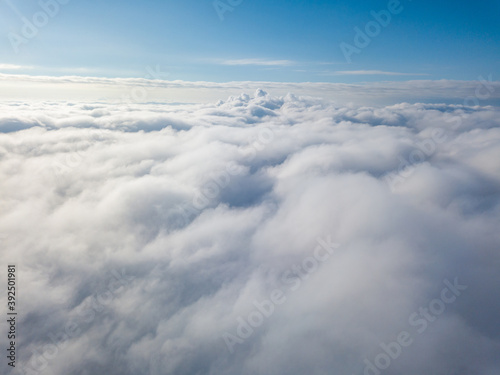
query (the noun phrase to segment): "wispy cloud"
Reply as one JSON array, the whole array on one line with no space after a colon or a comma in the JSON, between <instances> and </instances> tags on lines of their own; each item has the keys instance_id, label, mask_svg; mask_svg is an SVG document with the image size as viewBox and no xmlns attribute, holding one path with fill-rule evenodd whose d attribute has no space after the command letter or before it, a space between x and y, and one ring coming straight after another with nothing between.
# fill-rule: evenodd
<instances>
[{"instance_id":1,"label":"wispy cloud","mask_svg":"<svg viewBox=\"0 0 500 375\"><path fill-rule=\"evenodd\" d=\"M354 70L350 71L336 71L330 74L335 75L377 75L398 76L426 76L430 74L422 73L411 73L393 72L377 70Z\"/></svg>"},{"instance_id":2,"label":"wispy cloud","mask_svg":"<svg viewBox=\"0 0 500 375\"><path fill-rule=\"evenodd\" d=\"M0 64L0 70L14 70L29 69L33 69L33 67L31 66L27 66L11 64Z\"/></svg>"},{"instance_id":3,"label":"wispy cloud","mask_svg":"<svg viewBox=\"0 0 500 375\"><path fill-rule=\"evenodd\" d=\"M43 76L20 74L9 74L0 72L0 100L5 99L11 100L19 98L11 88L21 83L30 89L29 93L24 93L21 98L39 99L41 94L45 100L48 92L52 99L73 100L85 98L85 100L121 100L123 93L138 87L152 88L148 93L147 101L204 102L216 101L231 95L236 96L263 88L277 95L285 95L289 93L304 96L327 97L342 103L353 101L366 104L393 104L403 101L412 102L438 98L447 102L463 103L464 99L472 95L487 82L491 94L488 104L498 103L500 99L500 81L493 80L493 76L481 77L474 81L440 80L420 79L349 83L327 82L290 82L244 81L217 82L170 80L138 78L114 78L83 76Z\"/></svg>"},{"instance_id":4,"label":"wispy cloud","mask_svg":"<svg viewBox=\"0 0 500 375\"><path fill-rule=\"evenodd\" d=\"M297 64L293 61L289 60L276 60L258 59L253 58L249 59L242 59L224 60L219 63L225 65L248 65L269 66L291 66Z\"/></svg>"}]
</instances>

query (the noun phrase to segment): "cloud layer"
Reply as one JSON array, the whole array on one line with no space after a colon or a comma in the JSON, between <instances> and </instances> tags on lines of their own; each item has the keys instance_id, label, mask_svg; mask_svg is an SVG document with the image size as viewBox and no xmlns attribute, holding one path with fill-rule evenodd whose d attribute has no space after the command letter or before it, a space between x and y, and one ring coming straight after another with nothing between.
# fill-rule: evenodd
<instances>
[{"instance_id":1,"label":"cloud layer","mask_svg":"<svg viewBox=\"0 0 500 375\"><path fill-rule=\"evenodd\" d=\"M43 76L12 74L0 74L0 99L9 100L37 100L108 101L122 102L134 94L135 102L158 102L211 103L229 95L238 96L243 92L249 94L262 87L275 96L285 96L289 93L302 96L309 96L328 99L342 105L391 105L402 102L445 102L451 104L464 104L468 106L480 105L500 105L500 82L490 73L479 76L476 81L434 80L417 80L353 83L303 82L299 83L289 82L224 82L188 81L176 80L167 67L157 65L144 67L144 78L113 78L74 76ZM392 72L357 70L359 71L342 71L322 72L323 76L353 75L380 74L402 74ZM263 60L229 60L234 64L267 63Z\"/></svg>"},{"instance_id":2,"label":"cloud layer","mask_svg":"<svg viewBox=\"0 0 500 375\"><path fill-rule=\"evenodd\" d=\"M500 370L499 286L500 244L500 111L497 107L407 103L381 107L338 106L327 101L289 95L276 98L258 89L252 97L244 94L211 104L183 105L50 102L9 102L0 105L0 218L1 264L17 263L19 281L18 368L21 372L57 375L264 374L457 374L494 375ZM7 327L2 325L1 337L6 337Z\"/></svg>"}]
</instances>

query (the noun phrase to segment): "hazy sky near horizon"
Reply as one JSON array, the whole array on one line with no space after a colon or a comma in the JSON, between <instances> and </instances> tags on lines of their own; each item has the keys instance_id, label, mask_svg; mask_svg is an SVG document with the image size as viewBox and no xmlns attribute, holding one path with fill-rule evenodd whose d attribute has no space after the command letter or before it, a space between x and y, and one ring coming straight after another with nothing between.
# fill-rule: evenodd
<instances>
[{"instance_id":1,"label":"hazy sky near horizon","mask_svg":"<svg viewBox=\"0 0 500 375\"><path fill-rule=\"evenodd\" d=\"M428 79L477 80L480 75L498 77L500 52L499 3L493 0L484 0L479 2L453 1L369 0L353 2L331 0L303 1L222 0L218 1L151 1L139 3L134 1L56 0L26 1L0 0L0 73L59 76L70 75L106 77L146 77L148 66L161 65L171 80L227 82L232 81L329 82L350 83L371 81ZM359 37L359 29L369 38Z\"/></svg>"}]
</instances>

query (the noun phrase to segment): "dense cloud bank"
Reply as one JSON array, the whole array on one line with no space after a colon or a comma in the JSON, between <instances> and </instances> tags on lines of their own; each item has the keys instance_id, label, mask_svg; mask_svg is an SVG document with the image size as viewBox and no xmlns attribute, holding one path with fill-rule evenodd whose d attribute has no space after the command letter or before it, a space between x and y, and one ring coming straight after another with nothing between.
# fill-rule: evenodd
<instances>
[{"instance_id":1,"label":"dense cloud bank","mask_svg":"<svg viewBox=\"0 0 500 375\"><path fill-rule=\"evenodd\" d=\"M274 95L285 95L290 91L297 95L323 98L347 105L353 102L364 105L389 105L402 102L423 102L427 103L444 102L451 104L463 104L467 106L482 105L500 105L500 82L492 73L480 75L474 81L442 80L422 80L367 82L356 83L322 82L256 82L252 81L216 82L172 80L172 75L167 68L157 66L144 68L145 78L111 78L76 76L38 76L7 74L0 73L0 100L42 100L105 101L137 102L144 103L157 101L168 102L211 103L230 95L238 96L243 92L253 92L260 87L266 87L266 90Z\"/></svg>"},{"instance_id":2,"label":"dense cloud bank","mask_svg":"<svg viewBox=\"0 0 500 375\"><path fill-rule=\"evenodd\" d=\"M405 103L384 107L339 107L329 102L292 96L272 97L260 90L252 97L243 95L213 104L191 105L77 103L61 102L28 103L16 102L0 104L0 226L1 264L18 264L18 360L16 369L25 374L75 375L246 374L465 374L492 375L500 372L500 325L498 321L500 277L500 111L498 107ZM7 335L7 325L1 325L1 338Z\"/></svg>"}]
</instances>

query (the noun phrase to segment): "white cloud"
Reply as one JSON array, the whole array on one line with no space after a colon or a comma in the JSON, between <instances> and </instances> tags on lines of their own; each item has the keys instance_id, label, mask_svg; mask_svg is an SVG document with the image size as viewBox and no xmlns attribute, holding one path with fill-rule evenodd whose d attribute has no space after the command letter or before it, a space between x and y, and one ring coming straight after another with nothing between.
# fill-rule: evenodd
<instances>
[{"instance_id":1,"label":"white cloud","mask_svg":"<svg viewBox=\"0 0 500 375\"><path fill-rule=\"evenodd\" d=\"M376 70L355 70L353 71L336 71L332 74L337 75L377 75L398 76L424 76L429 74L417 73L409 73L395 72Z\"/></svg>"},{"instance_id":2,"label":"white cloud","mask_svg":"<svg viewBox=\"0 0 500 375\"><path fill-rule=\"evenodd\" d=\"M1 64L0 62L0 70L14 70L29 69L33 69L33 67L31 66L27 66L11 64Z\"/></svg>"},{"instance_id":3,"label":"white cloud","mask_svg":"<svg viewBox=\"0 0 500 375\"><path fill-rule=\"evenodd\" d=\"M230 82L220 83L199 81L194 83L190 81L135 78L112 78L69 76L58 77L5 74L0 74L0 97L4 100L59 100L124 102L124 97L131 97L134 93L139 99L146 89L143 102L162 102L209 103L225 98L229 95L237 96L243 92L250 94L260 87L265 87L272 95L283 96L292 91L297 95L318 97L335 101L340 104L373 105L385 105L406 102L424 101L429 102L443 101L463 104L466 98L475 98L479 92L481 97L488 97L488 100L482 100L480 104L496 104L500 102L500 82L493 80L493 75L479 76L477 81L429 80L415 80L399 82L380 82L351 84L318 82L296 83L262 82ZM168 70L160 66L161 77L168 75ZM466 103L468 105L474 104L474 100Z\"/></svg>"},{"instance_id":4,"label":"white cloud","mask_svg":"<svg viewBox=\"0 0 500 375\"><path fill-rule=\"evenodd\" d=\"M264 59L248 58L246 59L240 59L224 60L220 62L223 65L247 65L268 66L288 66L297 64L293 61L289 60L274 60Z\"/></svg>"},{"instance_id":5,"label":"white cloud","mask_svg":"<svg viewBox=\"0 0 500 375\"><path fill-rule=\"evenodd\" d=\"M382 350L379 344L393 342L401 331L408 331L414 340L383 373L388 374L456 373L493 374L500 369L499 287L500 161L500 112L499 107L403 103L387 106L342 106L323 100L291 95L276 97L259 90L252 97L242 94L214 104L129 104L65 102L2 102L0 108L0 202L1 264L17 263L19 283L18 364L53 375L220 374L363 374L365 359L372 361ZM282 290L286 299L230 353L222 336L227 332L236 335L239 324L257 309L253 303L270 299L274 289ZM456 278L469 287L440 314L431 314L426 331L419 335L407 319L439 296L445 281ZM341 245L311 273L295 267L315 255L317 237L328 238ZM6 338L6 325L1 325L0 335ZM454 82L441 82L442 87L454 87Z\"/></svg>"}]
</instances>

